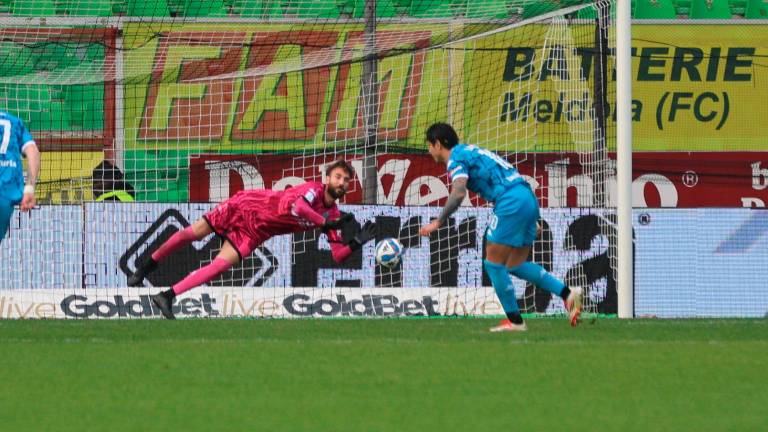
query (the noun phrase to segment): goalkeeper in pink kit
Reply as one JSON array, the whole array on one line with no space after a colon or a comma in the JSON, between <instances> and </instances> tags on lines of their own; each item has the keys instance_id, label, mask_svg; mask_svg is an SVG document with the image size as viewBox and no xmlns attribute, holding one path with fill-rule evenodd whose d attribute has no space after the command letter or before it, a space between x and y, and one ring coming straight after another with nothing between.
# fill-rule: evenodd
<instances>
[{"instance_id":1,"label":"goalkeeper in pink kit","mask_svg":"<svg viewBox=\"0 0 768 432\"><path fill-rule=\"evenodd\" d=\"M145 276L157 268L158 262L185 245L214 233L225 240L220 251L211 263L193 272L167 290L152 296L152 301L160 310L165 318L175 319L172 309L173 300L176 296L210 281L239 262L265 241L274 236L321 228L326 235L331 246L333 259L337 262L343 262L354 251L373 238L375 226L371 221L366 222L354 238L345 245L338 230L348 223L355 223L352 214L341 214L336 203L347 191L355 170L345 160L338 160L326 168L326 183L308 182L283 191L275 191L258 189L242 191L220 204L193 224L176 233L155 251L147 261L143 262L128 279L128 286L142 286Z\"/></svg>"}]
</instances>

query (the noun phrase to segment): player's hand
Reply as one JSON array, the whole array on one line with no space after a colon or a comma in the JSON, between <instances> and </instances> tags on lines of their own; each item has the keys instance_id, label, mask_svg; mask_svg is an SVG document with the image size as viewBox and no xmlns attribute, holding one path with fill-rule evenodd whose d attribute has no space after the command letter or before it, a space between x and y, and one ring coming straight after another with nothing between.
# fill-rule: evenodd
<instances>
[{"instance_id":1,"label":"player's hand","mask_svg":"<svg viewBox=\"0 0 768 432\"><path fill-rule=\"evenodd\" d=\"M441 224L440 220L436 219L434 220L428 224L420 228L419 233L422 236L428 236L433 232L440 228L442 224Z\"/></svg>"},{"instance_id":2,"label":"player's hand","mask_svg":"<svg viewBox=\"0 0 768 432\"><path fill-rule=\"evenodd\" d=\"M22 201L20 207L22 212L23 211L28 211L34 208L36 204L36 201L34 193L24 193Z\"/></svg>"},{"instance_id":3,"label":"player's hand","mask_svg":"<svg viewBox=\"0 0 768 432\"><path fill-rule=\"evenodd\" d=\"M346 224L354 220L354 215L350 213L343 213L338 219L332 220L326 220L322 227L321 227L324 233L330 230L334 230L342 228Z\"/></svg>"},{"instance_id":4,"label":"player's hand","mask_svg":"<svg viewBox=\"0 0 768 432\"><path fill-rule=\"evenodd\" d=\"M366 243L375 237L376 224L371 221L367 221L362 227L355 237L348 244L353 251L360 248Z\"/></svg>"}]
</instances>

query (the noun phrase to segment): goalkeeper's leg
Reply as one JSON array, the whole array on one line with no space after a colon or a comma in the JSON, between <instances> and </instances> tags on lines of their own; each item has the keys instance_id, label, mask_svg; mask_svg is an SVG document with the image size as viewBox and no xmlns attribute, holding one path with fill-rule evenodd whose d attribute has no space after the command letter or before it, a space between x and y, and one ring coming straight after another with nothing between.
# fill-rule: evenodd
<instances>
[{"instance_id":1,"label":"goalkeeper's leg","mask_svg":"<svg viewBox=\"0 0 768 432\"><path fill-rule=\"evenodd\" d=\"M228 241L224 242L221 250L214 260L209 264L193 272L176 284L167 290L152 296L152 300L162 313L165 318L170 319L175 319L172 309L172 305L175 297L191 289L211 281L216 277L230 268L239 262L239 253Z\"/></svg>"},{"instance_id":2,"label":"goalkeeper's leg","mask_svg":"<svg viewBox=\"0 0 768 432\"><path fill-rule=\"evenodd\" d=\"M201 218L193 224L175 233L155 251L143 262L138 264L136 270L128 279L127 284L131 287L138 287L143 285L143 281L146 276L157 268L159 262L182 247L201 239L213 232L206 220Z\"/></svg>"}]
</instances>

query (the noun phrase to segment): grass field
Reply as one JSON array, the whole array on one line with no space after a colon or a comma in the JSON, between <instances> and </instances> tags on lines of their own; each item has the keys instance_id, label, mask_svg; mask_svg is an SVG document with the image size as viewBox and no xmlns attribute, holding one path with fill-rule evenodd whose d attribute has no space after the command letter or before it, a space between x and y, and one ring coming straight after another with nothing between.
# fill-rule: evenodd
<instances>
[{"instance_id":1,"label":"grass field","mask_svg":"<svg viewBox=\"0 0 768 432\"><path fill-rule=\"evenodd\" d=\"M0 429L4 431L172 430L439 431L574 431L578 430L649 431L755 431L768 429L768 325L765 320L602 320L571 330L564 319L532 319L527 334L489 334L486 329L496 321L477 319L416 320L272 320L0 321L2 356L0 371Z\"/></svg>"}]
</instances>

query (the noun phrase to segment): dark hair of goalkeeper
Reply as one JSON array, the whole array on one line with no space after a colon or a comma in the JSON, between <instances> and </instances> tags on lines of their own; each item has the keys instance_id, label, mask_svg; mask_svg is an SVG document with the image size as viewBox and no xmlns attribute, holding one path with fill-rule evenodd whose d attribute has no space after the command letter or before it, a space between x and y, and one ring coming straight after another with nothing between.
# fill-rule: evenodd
<instances>
[{"instance_id":1,"label":"dark hair of goalkeeper","mask_svg":"<svg viewBox=\"0 0 768 432\"><path fill-rule=\"evenodd\" d=\"M330 177L331 172L337 168L341 168L346 171L350 178L354 177L355 171L352 165L343 159L339 159L331 164L326 168L325 175Z\"/></svg>"}]
</instances>

